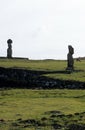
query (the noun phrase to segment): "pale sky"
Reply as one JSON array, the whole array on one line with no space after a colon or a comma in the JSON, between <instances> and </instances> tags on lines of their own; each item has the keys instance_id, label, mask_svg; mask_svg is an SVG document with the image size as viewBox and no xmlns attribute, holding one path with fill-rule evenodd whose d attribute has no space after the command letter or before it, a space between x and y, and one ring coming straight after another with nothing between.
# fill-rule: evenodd
<instances>
[{"instance_id":1,"label":"pale sky","mask_svg":"<svg viewBox=\"0 0 85 130\"><path fill-rule=\"evenodd\" d=\"M74 48L75 55L74 53L73 57L85 56L85 0L0 0L0 56L6 56L7 50L7 41L9 38L13 40L13 56L16 57L26 57L32 59L66 59L67 57L68 49L68 45L72 45Z\"/></svg>"}]
</instances>

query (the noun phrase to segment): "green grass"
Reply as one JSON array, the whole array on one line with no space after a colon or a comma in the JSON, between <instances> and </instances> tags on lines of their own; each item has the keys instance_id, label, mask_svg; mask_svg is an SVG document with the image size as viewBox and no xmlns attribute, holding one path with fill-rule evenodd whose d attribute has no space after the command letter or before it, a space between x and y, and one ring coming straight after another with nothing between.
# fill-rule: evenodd
<instances>
[{"instance_id":1,"label":"green grass","mask_svg":"<svg viewBox=\"0 0 85 130\"><path fill-rule=\"evenodd\" d=\"M19 89L14 89L10 90L1 90L0 93L0 119L2 119L6 121L6 124L2 124L1 123L1 128L5 126L6 125L6 130L8 130L7 126L8 127L10 127L9 123L10 124L11 124L19 119L25 120L28 119L32 119L39 120L44 117L49 118L50 115L47 114L47 115L44 113L51 111L59 111L64 114L66 115L69 114L80 113L85 112L85 90L50 90L37 90ZM81 121L84 123L85 123L85 120ZM3 129L0 129L1 130Z\"/></svg>"},{"instance_id":2,"label":"green grass","mask_svg":"<svg viewBox=\"0 0 85 130\"><path fill-rule=\"evenodd\" d=\"M85 82L85 72L74 72L70 74L60 74L62 73L58 74L46 74L45 76L56 79L67 80L71 80L78 81Z\"/></svg>"},{"instance_id":3,"label":"green grass","mask_svg":"<svg viewBox=\"0 0 85 130\"><path fill-rule=\"evenodd\" d=\"M0 116L2 119L4 115L5 116L4 118L8 120L9 119L13 119L17 118L17 115L15 114L19 114L22 115L23 118L28 118L28 116L35 118L39 116L45 112L47 111L56 110L61 110L63 112L68 114L69 113L81 112L85 110L85 102L84 104L85 96L85 90L36 90L18 89L8 90L0 91L0 109L1 113ZM78 108L76 110L76 106L77 104ZM5 113L6 111L6 115Z\"/></svg>"},{"instance_id":4,"label":"green grass","mask_svg":"<svg viewBox=\"0 0 85 130\"><path fill-rule=\"evenodd\" d=\"M27 60L11 59L0 59L0 67L4 67L7 68L12 67L19 68L23 68L31 70L46 71L49 73L43 76L45 76L57 79L70 80L82 81L83 83L85 80L85 61L83 60L80 61L82 62L74 61L75 64L74 65L75 71L74 72L70 74L56 73L56 71L65 71L67 66L67 61L51 60ZM48 72L53 72L52 74Z\"/></svg>"},{"instance_id":5,"label":"green grass","mask_svg":"<svg viewBox=\"0 0 85 130\"><path fill-rule=\"evenodd\" d=\"M18 89L11 89L7 90L5 89L1 89L0 92L0 130L51 130L51 125L52 127L54 122L58 123L61 127L60 130L66 130L65 126L68 127L72 127L72 126L74 122L81 125L77 127L83 127L83 123L85 126L85 90L69 90L65 89L59 90L60 89L48 90L38 90ZM7 68L11 67L20 68L24 68L30 70L47 71L48 73L43 75L45 76L57 79L70 80L82 81L85 82L85 62L84 60L80 62L75 61L75 70L74 72L70 74L56 73L56 71L65 71L66 67L67 67L67 63L66 61L48 60L20 60L10 59L12 60L6 59L0 59L0 67L3 67ZM32 126L33 125L32 123L30 127L28 122L27 124L25 120L28 120L31 119L35 120L42 125L39 129L36 125ZM62 113L62 118L56 115L57 113L58 112ZM42 121L43 118L45 118L47 122ZM70 114L71 118L68 118ZM41 124L45 124L47 126L45 126ZM51 71L54 73L50 73ZM74 130L79 130L77 129L76 129Z\"/></svg>"},{"instance_id":6,"label":"green grass","mask_svg":"<svg viewBox=\"0 0 85 130\"><path fill-rule=\"evenodd\" d=\"M65 69L66 63L65 61L50 60L26 60L12 59L0 59L0 67L10 68L9 67L24 68L34 70L46 70L50 71L61 70Z\"/></svg>"},{"instance_id":7,"label":"green grass","mask_svg":"<svg viewBox=\"0 0 85 130\"><path fill-rule=\"evenodd\" d=\"M71 80L78 81L85 82L85 61L77 62L76 60L75 63L74 69L75 71L70 74L67 74L63 73L65 74L61 73L56 73L56 72L53 74L47 74L44 76L50 77L56 79L67 80ZM65 70L65 64L62 63L62 66L64 66L63 70ZM66 63L66 62L65 61L65 63ZM58 63L57 62L57 64L58 64ZM60 64L60 66L61 66L61 65ZM61 68L61 70L62 70L62 69Z\"/></svg>"},{"instance_id":8,"label":"green grass","mask_svg":"<svg viewBox=\"0 0 85 130\"><path fill-rule=\"evenodd\" d=\"M24 68L34 70L43 70L54 71L65 70L67 66L67 61L63 60L28 60L20 59L22 60L18 59L0 59L0 67L4 67L7 68L11 67ZM74 60L74 64L75 70L80 70L85 71L85 60L81 60L81 62L75 61Z\"/></svg>"}]
</instances>

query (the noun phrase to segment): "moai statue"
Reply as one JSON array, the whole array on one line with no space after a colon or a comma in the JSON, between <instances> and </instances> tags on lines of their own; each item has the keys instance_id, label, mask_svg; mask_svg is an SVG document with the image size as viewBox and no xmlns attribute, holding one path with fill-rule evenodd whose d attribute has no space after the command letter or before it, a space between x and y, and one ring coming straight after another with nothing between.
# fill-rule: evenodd
<instances>
[{"instance_id":1,"label":"moai statue","mask_svg":"<svg viewBox=\"0 0 85 130\"><path fill-rule=\"evenodd\" d=\"M12 58L12 47L11 43L12 45L12 40L10 39L7 40L8 45L7 54L7 58Z\"/></svg>"},{"instance_id":2,"label":"moai statue","mask_svg":"<svg viewBox=\"0 0 85 130\"><path fill-rule=\"evenodd\" d=\"M74 53L74 49L70 44L68 47L69 53L67 55L67 70L74 70L74 63L73 56L72 56Z\"/></svg>"}]
</instances>

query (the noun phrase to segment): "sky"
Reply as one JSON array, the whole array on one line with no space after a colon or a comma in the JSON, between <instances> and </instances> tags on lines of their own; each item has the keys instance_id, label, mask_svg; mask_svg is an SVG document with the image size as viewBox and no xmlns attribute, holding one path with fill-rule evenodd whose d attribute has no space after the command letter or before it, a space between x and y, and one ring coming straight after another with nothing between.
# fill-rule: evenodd
<instances>
[{"instance_id":1,"label":"sky","mask_svg":"<svg viewBox=\"0 0 85 130\"><path fill-rule=\"evenodd\" d=\"M66 59L67 57L68 49L68 45L72 45L74 49L74 53L73 57L76 57L85 56L85 5L85 0L0 0L0 56L6 56L7 54L7 42L8 38L13 40L12 46L13 52L13 57L26 57L30 59Z\"/></svg>"}]
</instances>

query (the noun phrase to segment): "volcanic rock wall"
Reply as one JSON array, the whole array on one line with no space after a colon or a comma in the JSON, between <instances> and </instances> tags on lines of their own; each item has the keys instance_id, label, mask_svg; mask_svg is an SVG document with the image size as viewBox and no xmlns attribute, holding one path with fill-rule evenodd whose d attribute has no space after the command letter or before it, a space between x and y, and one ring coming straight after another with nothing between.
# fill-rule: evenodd
<instances>
[{"instance_id":1,"label":"volcanic rock wall","mask_svg":"<svg viewBox=\"0 0 85 130\"><path fill-rule=\"evenodd\" d=\"M36 71L23 69L15 68L0 68L0 88L6 87L9 88L22 88L37 89L53 89L57 88L61 89L65 88L70 89L84 89L85 87L85 82L80 82L74 81L64 80L49 78L45 76L42 75L44 74L51 73L53 72L40 71ZM66 73L63 71L61 72L60 70L60 74L61 73ZM59 72L55 72L58 73L59 73Z\"/></svg>"}]
</instances>

